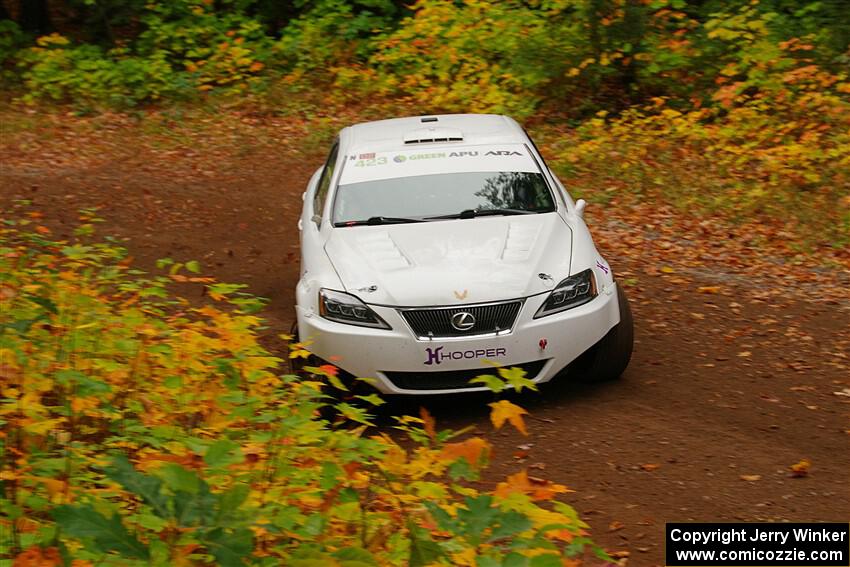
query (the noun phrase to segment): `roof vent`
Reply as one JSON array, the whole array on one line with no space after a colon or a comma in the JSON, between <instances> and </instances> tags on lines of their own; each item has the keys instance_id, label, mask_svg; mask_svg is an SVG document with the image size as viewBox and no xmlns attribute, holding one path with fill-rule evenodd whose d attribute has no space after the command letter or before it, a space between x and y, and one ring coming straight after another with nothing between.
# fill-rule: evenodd
<instances>
[{"instance_id":1,"label":"roof vent","mask_svg":"<svg viewBox=\"0 0 850 567\"><path fill-rule=\"evenodd\" d=\"M410 132L404 136L404 142L406 145L422 143L443 142L456 142L463 141L463 133L459 130L448 128L430 127L428 128L418 129Z\"/></svg>"}]
</instances>

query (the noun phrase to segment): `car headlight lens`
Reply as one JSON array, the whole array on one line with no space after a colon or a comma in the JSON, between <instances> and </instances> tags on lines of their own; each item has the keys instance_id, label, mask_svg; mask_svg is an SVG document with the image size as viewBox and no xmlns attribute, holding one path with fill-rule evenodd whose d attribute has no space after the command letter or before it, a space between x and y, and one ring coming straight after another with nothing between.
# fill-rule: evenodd
<instances>
[{"instance_id":1,"label":"car headlight lens","mask_svg":"<svg viewBox=\"0 0 850 567\"><path fill-rule=\"evenodd\" d=\"M370 308L358 298L346 293L322 288L319 292L319 304L320 314L323 318L337 322L361 326L386 329L392 328Z\"/></svg>"},{"instance_id":2,"label":"car headlight lens","mask_svg":"<svg viewBox=\"0 0 850 567\"><path fill-rule=\"evenodd\" d=\"M574 308L590 301L597 295L595 280L592 269L588 269L580 273L569 277L560 282L553 290L548 298L533 317L538 318Z\"/></svg>"}]
</instances>

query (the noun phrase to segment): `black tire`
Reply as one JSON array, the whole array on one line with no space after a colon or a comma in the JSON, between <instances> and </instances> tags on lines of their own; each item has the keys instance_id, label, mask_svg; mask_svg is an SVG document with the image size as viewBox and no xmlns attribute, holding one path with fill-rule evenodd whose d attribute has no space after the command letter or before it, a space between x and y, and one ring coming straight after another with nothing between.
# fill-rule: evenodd
<instances>
[{"instance_id":1,"label":"black tire","mask_svg":"<svg viewBox=\"0 0 850 567\"><path fill-rule=\"evenodd\" d=\"M630 361L633 350L633 340L634 334L632 314L625 294L621 286L617 286L618 303L620 312L620 322L615 326L598 342L575 361L572 369L575 376L583 380L591 382L603 382L618 379L624 372Z\"/></svg>"}]
</instances>

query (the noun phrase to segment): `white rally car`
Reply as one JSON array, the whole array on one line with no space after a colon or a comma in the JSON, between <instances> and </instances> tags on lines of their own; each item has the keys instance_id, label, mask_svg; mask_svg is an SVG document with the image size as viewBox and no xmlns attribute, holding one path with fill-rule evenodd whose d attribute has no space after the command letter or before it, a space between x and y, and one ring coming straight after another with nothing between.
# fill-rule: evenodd
<instances>
[{"instance_id":1,"label":"white rally car","mask_svg":"<svg viewBox=\"0 0 850 567\"><path fill-rule=\"evenodd\" d=\"M493 371L493 365L522 368L534 383L547 382L562 371L595 380L615 379L625 370L631 356L633 337L632 320L627 301L607 262L596 249L582 217L585 201L575 203L547 165L523 129L511 118L495 115L443 115L392 119L360 124L342 129L324 166L315 172L307 188L299 228L301 232L302 272L296 290L297 332L312 353L356 377L369 377L381 392L396 394L438 394L487 389L468 380Z\"/></svg>"}]
</instances>

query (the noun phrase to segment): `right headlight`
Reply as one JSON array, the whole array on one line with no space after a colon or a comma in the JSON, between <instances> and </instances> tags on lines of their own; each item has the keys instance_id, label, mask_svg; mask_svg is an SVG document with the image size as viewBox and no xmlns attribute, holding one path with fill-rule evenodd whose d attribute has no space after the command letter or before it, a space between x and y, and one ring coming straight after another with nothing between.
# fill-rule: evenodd
<instances>
[{"instance_id":1,"label":"right headlight","mask_svg":"<svg viewBox=\"0 0 850 567\"><path fill-rule=\"evenodd\" d=\"M319 292L319 306L320 314L323 318L337 322L360 326L387 329L392 328L370 308L358 298L347 293L322 288Z\"/></svg>"},{"instance_id":2,"label":"right headlight","mask_svg":"<svg viewBox=\"0 0 850 567\"><path fill-rule=\"evenodd\" d=\"M535 319L570 309L585 304L597 296L595 278L591 269L587 269L560 282L553 290L550 295L534 316Z\"/></svg>"}]
</instances>

